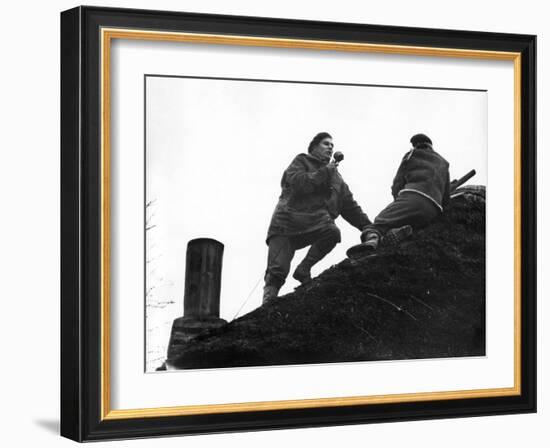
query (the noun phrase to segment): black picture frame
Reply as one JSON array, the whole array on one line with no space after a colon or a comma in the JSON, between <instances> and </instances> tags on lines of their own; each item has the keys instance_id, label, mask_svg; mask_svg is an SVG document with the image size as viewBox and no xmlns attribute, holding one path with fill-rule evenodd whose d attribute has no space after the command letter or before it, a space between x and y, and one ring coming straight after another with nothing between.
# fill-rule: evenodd
<instances>
[{"instance_id":1,"label":"black picture frame","mask_svg":"<svg viewBox=\"0 0 550 448\"><path fill-rule=\"evenodd\" d=\"M536 412L536 99L536 36L526 35L325 22L93 7L78 7L61 13L61 346L61 435L79 441L303 427ZM520 393L512 396L428 400L396 403L334 406L238 412L221 412L196 415L153 416L109 419L104 418L101 336L102 326L102 242L101 125L101 50L100 31L104 27L224 35L397 45L432 48L476 50L519 53L521 57L520 157L521 219L521 283L520 320L521 326Z\"/></svg>"}]
</instances>

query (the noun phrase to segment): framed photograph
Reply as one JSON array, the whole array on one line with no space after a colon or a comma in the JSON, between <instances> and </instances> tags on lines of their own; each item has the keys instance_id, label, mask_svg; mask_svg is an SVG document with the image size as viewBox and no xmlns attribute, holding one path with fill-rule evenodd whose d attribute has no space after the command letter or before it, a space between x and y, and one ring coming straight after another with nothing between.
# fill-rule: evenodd
<instances>
[{"instance_id":1,"label":"framed photograph","mask_svg":"<svg viewBox=\"0 0 550 448\"><path fill-rule=\"evenodd\" d=\"M536 36L90 7L79 7L61 13L61 144L62 320L61 434L78 441L536 412L536 88Z\"/></svg>"}]
</instances>

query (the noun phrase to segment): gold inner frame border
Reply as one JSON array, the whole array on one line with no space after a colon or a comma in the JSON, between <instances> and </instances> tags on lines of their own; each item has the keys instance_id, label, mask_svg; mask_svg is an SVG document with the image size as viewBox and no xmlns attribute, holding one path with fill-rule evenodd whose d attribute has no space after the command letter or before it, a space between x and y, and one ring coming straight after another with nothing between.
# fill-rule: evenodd
<instances>
[{"instance_id":1,"label":"gold inner frame border","mask_svg":"<svg viewBox=\"0 0 550 448\"><path fill-rule=\"evenodd\" d=\"M297 39L291 39L175 32L165 32L133 29L101 28L101 140L101 180L101 327L100 348L101 364L100 381L101 393L100 420L143 418L260 411L298 409L391 403L512 396L521 395L521 209L521 53L449 48L427 47ZM110 83L111 43L113 39L181 42L220 45L231 45L355 52L479 59L504 60L513 61L514 66L514 307L514 387L432 392L290 400L200 405L126 409L111 409L110 326L110 163L111 146L110 141Z\"/></svg>"}]
</instances>

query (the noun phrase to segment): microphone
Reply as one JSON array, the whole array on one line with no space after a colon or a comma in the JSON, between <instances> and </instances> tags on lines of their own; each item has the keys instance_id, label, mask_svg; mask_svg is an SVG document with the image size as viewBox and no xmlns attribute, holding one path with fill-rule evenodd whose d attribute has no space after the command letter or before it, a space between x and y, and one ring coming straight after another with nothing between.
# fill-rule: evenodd
<instances>
[{"instance_id":1,"label":"microphone","mask_svg":"<svg viewBox=\"0 0 550 448\"><path fill-rule=\"evenodd\" d=\"M333 155L334 162L337 166L344 158L344 154L342 152L338 151L336 151Z\"/></svg>"}]
</instances>

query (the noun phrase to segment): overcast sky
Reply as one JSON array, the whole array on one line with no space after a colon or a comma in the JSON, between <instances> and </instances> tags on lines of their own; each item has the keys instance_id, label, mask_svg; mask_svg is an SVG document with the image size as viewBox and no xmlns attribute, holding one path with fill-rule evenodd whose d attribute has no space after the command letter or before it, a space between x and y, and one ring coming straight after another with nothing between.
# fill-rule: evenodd
<instances>
[{"instance_id":1,"label":"overcast sky","mask_svg":"<svg viewBox=\"0 0 550 448\"><path fill-rule=\"evenodd\" d=\"M345 158L339 169L361 207L373 219L392 199L389 187L403 154L410 149L409 138L420 131L431 137L435 149L450 162L451 179L458 178L474 167L478 173L471 183L487 185L487 93L478 91L440 90L370 86L357 86L156 77L146 77L146 200L155 201L148 214L155 227L147 232L147 286L155 286L155 300L174 300L177 305L164 318L168 321L182 314L186 247L188 240L199 237L215 238L225 244L221 294L221 317L231 321L254 287L259 284L238 315L243 314L261 305L263 281L267 255L266 232L279 195L282 173L296 155L307 151L308 143L317 132L328 131L333 137L336 151L343 151ZM320 263L313 268L313 275L342 260L348 247L359 242L359 232L339 217L337 224L342 232L342 242ZM292 291L298 284L290 276L280 294ZM291 270L305 255L305 249L296 253Z\"/></svg>"}]
</instances>

